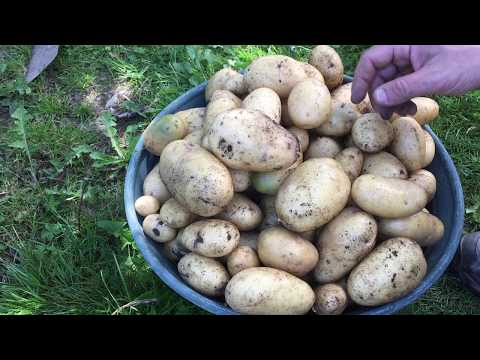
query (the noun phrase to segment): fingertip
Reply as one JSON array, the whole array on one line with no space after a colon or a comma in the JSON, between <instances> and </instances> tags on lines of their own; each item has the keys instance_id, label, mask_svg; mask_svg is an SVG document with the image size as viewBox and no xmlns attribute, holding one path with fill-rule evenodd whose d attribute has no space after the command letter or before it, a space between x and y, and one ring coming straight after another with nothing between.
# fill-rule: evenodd
<instances>
[{"instance_id":1,"label":"fingertip","mask_svg":"<svg viewBox=\"0 0 480 360\"><path fill-rule=\"evenodd\" d=\"M376 89L373 94L373 98L376 103L382 106L387 106L388 104L388 100L387 95L385 91L382 87L380 87Z\"/></svg>"}]
</instances>

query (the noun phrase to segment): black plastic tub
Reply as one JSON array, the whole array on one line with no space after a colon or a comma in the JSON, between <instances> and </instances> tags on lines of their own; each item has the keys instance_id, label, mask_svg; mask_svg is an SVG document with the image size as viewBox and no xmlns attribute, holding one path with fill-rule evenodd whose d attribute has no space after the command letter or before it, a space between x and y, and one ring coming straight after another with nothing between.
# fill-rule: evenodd
<instances>
[{"instance_id":1,"label":"black plastic tub","mask_svg":"<svg viewBox=\"0 0 480 360\"><path fill-rule=\"evenodd\" d=\"M440 218L445 226L444 237L436 244L425 251L428 264L428 271L426 276L419 286L407 295L393 302L378 307L358 307L346 314L382 315L393 314L420 298L443 275L453 258L462 235L464 219L464 199L461 184L454 163L438 137L437 137L428 126L424 127L433 137L436 147L436 153L432 163L427 169L435 175L437 180L437 193L428 207L429 211ZM158 157L154 156L144 149L142 136L137 144L129 163L126 175L124 198L126 215L134 239L145 259L158 277L168 286L178 294L192 303L213 314L222 315L233 315L238 314L223 303L213 300L197 292L186 284L178 274L176 266L163 255L160 244L154 242L145 235L142 229L143 218L137 215L134 206L135 200L142 195L144 178L158 161ZM188 91L168 105L153 121L162 116L195 107L205 106L204 92L206 83L205 82ZM350 82L352 78L345 76L344 82Z\"/></svg>"}]
</instances>

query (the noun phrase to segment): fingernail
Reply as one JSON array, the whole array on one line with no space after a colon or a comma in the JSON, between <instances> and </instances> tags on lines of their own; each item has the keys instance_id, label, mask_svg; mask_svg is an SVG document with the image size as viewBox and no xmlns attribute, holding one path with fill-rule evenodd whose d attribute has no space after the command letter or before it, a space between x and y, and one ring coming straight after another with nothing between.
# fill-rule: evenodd
<instances>
[{"instance_id":1,"label":"fingernail","mask_svg":"<svg viewBox=\"0 0 480 360\"><path fill-rule=\"evenodd\" d=\"M386 104L387 100L387 96L385 91L381 88L380 88L376 90L375 90L373 95L376 102L383 105L388 105Z\"/></svg>"}]
</instances>

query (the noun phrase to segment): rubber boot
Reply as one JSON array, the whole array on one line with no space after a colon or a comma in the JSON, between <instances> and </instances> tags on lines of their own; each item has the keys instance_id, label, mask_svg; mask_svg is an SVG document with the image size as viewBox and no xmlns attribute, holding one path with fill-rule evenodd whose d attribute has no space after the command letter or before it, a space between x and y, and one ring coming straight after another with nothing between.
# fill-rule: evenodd
<instances>
[{"instance_id":1,"label":"rubber boot","mask_svg":"<svg viewBox=\"0 0 480 360\"><path fill-rule=\"evenodd\" d=\"M453 263L452 269L458 277L462 284L478 296L480 296L480 232L476 232L464 236L461 240L460 245Z\"/></svg>"}]
</instances>

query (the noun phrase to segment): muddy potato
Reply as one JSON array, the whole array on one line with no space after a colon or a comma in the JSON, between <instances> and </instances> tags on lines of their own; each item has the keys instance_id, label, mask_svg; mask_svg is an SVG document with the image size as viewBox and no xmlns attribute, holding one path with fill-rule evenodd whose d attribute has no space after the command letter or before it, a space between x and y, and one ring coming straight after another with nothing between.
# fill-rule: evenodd
<instances>
[{"instance_id":1,"label":"muddy potato","mask_svg":"<svg viewBox=\"0 0 480 360\"><path fill-rule=\"evenodd\" d=\"M213 94L210 100L210 102L215 101L221 98L226 98L231 100L238 106L236 107L241 107L242 103L243 100L230 91L226 90L218 90L213 93Z\"/></svg>"},{"instance_id":2,"label":"muddy potato","mask_svg":"<svg viewBox=\"0 0 480 360\"><path fill-rule=\"evenodd\" d=\"M302 66L295 60L287 56L279 55L270 55L257 58L246 68L245 79L249 93L258 88L266 87L273 90L282 98L288 97L291 91L296 84L301 81L307 79L307 76Z\"/></svg>"},{"instance_id":3,"label":"muddy potato","mask_svg":"<svg viewBox=\"0 0 480 360\"><path fill-rule=\"evenodd\" d=\"M226 287L230 279L230 276L225 268L221 263L214 259L202 256L195 253L189 253L181 258L177 265L177 268L182 279L195 290L205 295L215 297L219 297L223 295Z\"/></svg>"},{"instance_id":4,"label":"muddy potato","mask_svg":"<svg viewBox=\"0 0 480 360\"><path fill-rule=\"evenodd\" d=\"M220 97L212 100L207 106L206 111L205 118L202 129L204 134L206 134L209 128L218 115L230 110L239 108L241 106L241 102L238 102L230 97Z\"/></svg>"},{"instance_id":5,"label":"muddy potato","mask_svg":"<svg viewBox=\"0 0 480 360\"><path fill-rule=\"evenodd\" d=\"M190 143L200 145L200 147L202 143L203 131L204 130L199 130L192 132L185 137L184 140Z\"/></svg>"},{"instance_id":6,"label":"muddy potato","mask_svg":"<svg viewBox=\"0 0 480 360\"><path fill-rule=\"evenodd\" d=\"M178 202L173 197L165 202L162 206L160 210L160 218L169 226L176 229L184 228L186 226L190 224L195 220L196 216Z\"/></svg>"},{"instance_id":7,"label":"muddy potato","mask_svg":"<svg viewBox=\"0 0 480 360\"><path fill-rule=\"evenodd\" d=\"M157 213L160 208L160 202L154 197L149 195L145 195L140 197L136 200L134 205L135 207L136 212L140 215L144 217L153 214Z\"/></svg>"},{"instance_id":8,"label":"muddy potato","mask_svg":"<svg viewBox=\"0 0 480 360\"><path fill-rule=\"evenodd\" d=\"M401 161L391 154L384 151L372 154L366 154L362 170L362 174L369 174L386 177L404 179L408 179L408 172L406 168Z\"/></svg>"},{"instance_id":9,"label":"muddy potato","mask_svg":"<svg viewBox=\"0 0 480 360\"><path fill-rule=\"evenodd\" d=\"M348 298L345 290L340 286L336 284L327 284L318 286L314 291L316 299L312 309L316 314L321 315L339 315L343 313L346 308L348 304Z\"/></svg>"},{"instance_id":10,"label":"muddy potato","mask_svg":"<svg viewBox=\"0 0 480 360\"><path fill-rule=\"evenodd\" d=\"M307 130L291 126L293 127L288 127L288 131L294 135L299 143L300 147L302 153L306 151L309 145L309 135Z\"/></svg>"},{"instance_id":11,"label":"muddy potato","mask_svg":"<svg viewBox=\"0 0 480 360\"><path fill-rule=\"evenodd\" d=\"M175 140L182 139L187 135L187 125L184 119L170 114L171 115L166 115L152 121L145 130L143 134L145 148L151 153L157 156L160 156L164 148L171 142Z\"/></svg>"},{"instance_id":12,"label":"muddy potato","mask_svg":"<svg viewBox=\"0 0 480 360\"><path fill-rule=\"evenodd\" d=\"M415 119L408 117L399 117L392 122L394 133L394 138L390 147L390 152L394 155L404 164L408 171L414 171L422 168L425 161L426 148L424 131Z\"/></svg>"},{"instance_id":13,"label":"muddy potato","mask_svg":"<svg viewBox=\"0 0 480 360\"><path fill-rule=\"evenodd\" d=\"M342 149L341 145L337 141L332 138L323 136L325 137L317 137L315 140L311 141L307 150L305 153L305 158L306 160L314 158L334 158Z\"/></svg>"},{"instance_id":14,"label":"muddy potato","mask_svg":"<svg viewBox=\"0 0 480 360\"><path fill-rule=\"evenodd\" d=\"M196 108L193 108L177 112L174 116L182 118L184 123L186 124L187 130L187 134L200 130L202 130L203 126L203 122L205 118L206 108L204 107L200 107Z\"/></svg>"},{"instance_id":15,"label":"muddy potato","mask_svg":"<svg viewBox=\"0 0 480 360\"><path fill-rule=\"evenodd\" d=\"M289 167L297 160L299 149L298 141L292 134L259 111L240 109L235 109L222 113L216 117L203 139L203 144L208 149L231 169L260 172L275 171Z\"/></svg>"},{"instance_id":16,"label":"muddy potato","mask_svg":"<svg viewBox=\"0 0 480 360\"><path fill-rule=\"evenodd\" d=\"M392 126L389 122L384 120L377 113L370 113L360 116L354 123L352 129L352 138L356 146L364 152L371 153L379 152L388 146L392 141L394 137L394 132Z\"/></svg>"},{"instance_id":17,"label":"muddy potato","mask_svg":"<svg viewBox=\"0 0 480 360\"><path fill-rule=\"evenodd\" d=\"M328 120L331 110L331 96L327 87L322 83L315 79L308 79L298 83L292 90L288 98L288 111L294 126L305 129L312 129L318 127Z\"/></svg>"},{"instance_id":18,"label":"muddy potato","mask_svg":"<svg viewBox=\"0 0 480 360\"><path fill-rule=\"evenodd\" d=\"M354 122L359 118L360 114L357 110L353 104L344 103L339 106L333 106L332 104L332 109L328 119L317 128L316 127L316 131L319 135L334 136L343 136L349 134L352 128Z\"/></svg>"},{"instance_id":19,"label":"muddy potato","mask_svg":"<svg viewBox=\"0 0 480 360\"><path fill-rule=\"evenodd\" d=\"M148 173L144 180L143 187L143 191L144 195L150 195L156 198L161 203L166 202L171 196L171 195L160 176L160 163L158 162L156 166Z\"/></svg>"},{"instance_id":20,"label":"muddy potato","mask_svg":"<svg viewBox=\"0 0 480 360\"><path fill-rule=\"evenodd\" d=\"M256 267L260 267L260 262L257 253L251 247L247 246L239 246L231 252L228 256L227 263L227 267L229 272L232 276L239 272L248 268Z\"/></svg>"},{"instance_id":21,"label":"muddy potato","mask_svg":"<svg viewBox=\"0 0 480 360\"><path fill-rule=\"evenodd\" d=\"M232 200L234 192L233 189L233 182L229 170L214 156L200 146L199 145L191 144L183 140L179 140L169 144L164 150L160 159L160 173L161 177L169 191L178 202L192 213L205 217L216 215Z\"/></svg>"},{"instance_id":22,"label":"muddy potato","mask_svg":"<svg viewBox=\"0 0 480 360\"><path fill-rule=\"evenodd\" d=\"M340 106L343 104L349 104L355 106L358 112L362 114L374 112L374 110L371 104L368 94L366 95L365 99L358 104L353 104L351 101L351 94L352 82L344 84L335 89L331 94L332 98L332 102L333 106Z\"/></svg>"},{"instance_id":23,"label":"muddy potato","mask_svg":"<svg viewBox=\"0 0 480 360\"><path fill-rule=\"evenodd\" d=\"M326 83L325 82L324 78L320 71L315 68L315 67L308 63L299 62L304 70L308 78L312 78L316 79L322 83Z\"/></svg>"},{"instance_id":24,"label":"muddy potato","mask_svg":"<svg viewBox=\"0 0 480 360\"><path fill-rule=\"evenodd\" d=\"M255 229L261 222L263 218L261 210L257 204L244 195L236 193L230 203L226 206L222 212L217 215L217 218L228 221L235 225L240 231L249 231Z\"/></svg>"},{"instance_id":25,"label":"muddy potato","mask_svg":"<svg viewBox=\"0 0 480 360\"><path fill-rule=\"evenodd\" d=\"M432 121L439 116L439 107L438 103L434 100L430 98L424 97L416 97L411 99L412 102L416 104L417 110L413 116L418 123L422 126Z\"/></svg>"},{"instance_id":26,"label":"muddy potato","mask_svg":"<svg viewBox=\"0 0 480 360\"><path fill-rule=\"evenodd\" d=\"M375 216L386 218L398 218L412 215L420 211L427 204L428 198L425 190L418 185L410 181L402 179L384 177L368 174L359 176L354 182L351 191L353 201L363 210Z\"/></svg>"},{"instance_id":27,"label":"muddy potato","mask_svg":"<svg viewBox=\"0 0 480 360\"><path fill-rule=\"evenodd\" d=\"M257 267L244 270L234 275L227 285L225 292L225 299L227 303L233 310L246 315L302 315L308 313L315 302L315 295L309 284L302 280L284 271L266 267Z\"/></svg>"},{"instance_id":28,"label":"muddy potato","mask_svg":"<svg viewBox=\"0 0 480 360\"><path fill-rule=\"evenodd\" d=\"M246 190L250 187L251 182L250 177L250 173L246 171L240 170L234 170L230 169L231 176L233 181L234 189L235 192L242 192Z\"/></svg>"},{"instance_id":29,"label":"muddy potato","mask_svg":"<svg viewBox=\"0 0 480 360\"><path fill-rule=\"evenodd\" d=\"M425 144L426 150L424 160L422 164L422 168L424 168L431 164L435 155L435 143L432 137L428 132L424 130L425 140Z\"/></svg>"},{"instance_id":30,"label":"muddy potato","mask_svg":"<svg viewBox=\"0 0 480 360\"><path fill-rule=\"evenodd\" d=\"M275 208L281 224L291 231L302 232L316 229L333 219L346 205L350 194L351 182L341 166L337 161L329 158L309 159L298 166L295 170L282 184L276 196Z\"/></svg>"},{"instance_id":31,"label":"muddy potato","mask_svg":"<svg viewBox=\"0 0 480 360\"><path fill-rule=\"evenodd\" d=\"M256 110L260 111L266 115L277 124L280 124L281 118L281 102L280 98L275 91L269 88L258 88L250 93L242 102L242 108L252 110Z\"/></svg>"},{"instance_id":32,"label":"muddy potato","mask_svg":"<svg viewBox=\"0 0 480 360\"><path fill-rule=\"evenodd\" d=\"M145 234L149 236L153 240L157 242L162 243L168 242L174 239L177 233L176 229L170 227L164 222L160 218L159 214L152 214L145 217L142 226Z\"/></svg>"},{"instance_id":33,"label":"muddy potato","mask_svg":"<svg viewBox=\"0 0 480 360\"><path fill-rule=\"evenodd\" d=\"M349 178L352 183L361 173L364 161L364 156L361 150L355 147L350 147L345 149L344 149L335 156L334 159L339 162L345 172Z\"/></svg>"},{"instance_id":34,"label":"muddy potato","mask_svg":"<svg viewBox=\"0 0 480 360\"><path fill-rule=\"evenodd\" d=\"M434 175L430 172L424 169L420 169L412 173L408 180L413 182L422 187L426 191L429 203L435 195L436 191L436 179Z\"/></svg>"},{"instance_id":35,"label":"muddy potato","mask_svg":"<svg viewBox=\"0 0 480 360\"><path fill-rule=\"evenodd\" d=\"M222 90L227 90L238 96L246 93L247 91L246 84L244 80L244 76L236 71L230 68L223 68L214 74L209 80L206 87L205 92L205 97L207 102L211 101L211 99L215 91Z\"/></svg>"},{"instance_id":36,"label":"muddy potato","mask_svg":"<svg viewBox=\"0 0 480 360\"><path fill-rule=\"evenodd\" d=\"M183 229L182 229L177 232L177 233L176 237L172 240L165 243L164 242L163 251L164 254L170 261L177 262L184 256L190 252L189 250L185 248L181 245L179 240L181 237L183 233Z\"/></svg>"},{"instance_id":37,"label":"muddy potato","mask_svg":"<svg viewBox=\"0 0 480 360\"><path fill-rule=\"evenodd\" d=\"M373 249L376 243L377 231L377 223L373 217L357 208L350 207L344 209L341 213L325 226L319 234L316 244L319 255L319 259L316 265L314 274L317 281L322 284L338 281L347 274Z\"/></svg>"},{"instance_id":38,"label":"muddy potato","mask_svg":"<svg viewBox=\"0 0 480 360\"><path fill-rule=\"evenodd\" d=\"M283 100L282 102L281 111L281 125L285 127L286 128L294 126L293 122L288 112L288 105L287 100Z\"/></svg>"},{"instance_id":39,"label":"muddy potato","mask_svg":"<svg viewBox=\"0 0 480 360\"><path fill-rule=\"evenodd\" d=\"M327 45L317 45L312 51L309 59L309 63L315 67L323 75L325 82L329 89L333 89L342 84L343 80L344 71L344 67L341 59L337 52L331 47Z\"/></svg>"},{"instance_id":40,"label":"muddy potato","mask_svg":"<svg viewBox=\"0 0 480 360\"><path fill-rule=\"evenodd\" d=\"M298 277L302 277L311 271L315 266L318 260L319 255L314 245L296 233L287 230L279 226L272 227L262 231L259 235L258 240L258 248L257 250L259 258L263 265L274 268L286 271Z\"/></svg>"},{"instance_id":41,"label":"muddy potato","mask_svg":"<svg viewBox=\"0 0 480 360\"><path fill-rule=\"evenodd\" d=\"M275 196L264 195L261 199L259 204L263 214L263 220L258 229L259 232L270 227L279 225L279 220L276 212L275 205Z\"/></svg>"},{"instance_id":42,"label":"muddy potato","mask_svg":"<svg viewBox=\"0 0 480 360\"><path fill-rule=\"evenodd\" d=\"M374 249L357 267L353 269L349 276L347 285L348 293L354 302L360 305L367 306L376 306L391 302L407 294L419 285L426 274L427 268L427 264L421 248L416 242L410 239L398 237L387 240Z\"/></svg>"}]
</instances>

